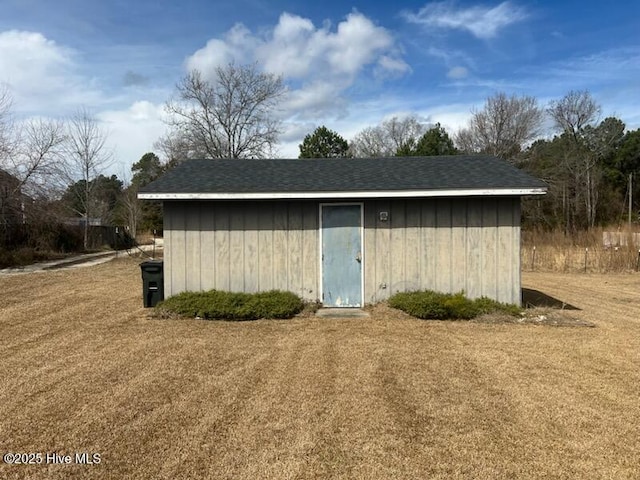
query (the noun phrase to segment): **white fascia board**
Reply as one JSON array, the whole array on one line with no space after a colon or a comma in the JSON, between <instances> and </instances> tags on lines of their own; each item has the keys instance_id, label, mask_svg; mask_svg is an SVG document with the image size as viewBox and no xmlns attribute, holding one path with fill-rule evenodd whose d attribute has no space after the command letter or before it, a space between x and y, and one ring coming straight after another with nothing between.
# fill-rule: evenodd
<instances>
[{"instance_id":1,"label":"white fascia board","mask_svg":"<svg viewBox=\"0 0 640 480\"><path fill-rule=\"evenodd\" d=\"M148 193L144 192L138 193L138 198L146 200L266 200L289 199L349 199L372 198L411 198L479 196L509 196L542 195L547 194L547 188L537 188L476 189L430 190L376 191L363 191L313 192L301 192L233 193L229 192L209 193Z\"/></svg>"}]
</instances>

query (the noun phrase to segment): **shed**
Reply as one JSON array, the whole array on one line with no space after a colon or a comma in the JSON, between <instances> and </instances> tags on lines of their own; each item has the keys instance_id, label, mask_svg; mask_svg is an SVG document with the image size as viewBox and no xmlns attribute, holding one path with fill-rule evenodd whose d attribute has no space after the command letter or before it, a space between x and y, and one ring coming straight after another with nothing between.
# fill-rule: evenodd
<instances>
[{"instance_id":1,"label":"shed","mask_svg":"<svg viewBox=\"0 0 640 480\"><path fill-rule=\"evenodd\" d=\"M187 160L139 191L138 198L164 201L164 247L165 295L213 289L250 292L278 289L291 291L310 301L317 300L331 307L356 307L384 300L396 292L429 289L444 292L464 292L471 298L486 296L502 302L521 304L520 240L521 196L546 194L546 184L494 156L458 156L339 159L248 159Z\"/></svg>"}]
</instances>

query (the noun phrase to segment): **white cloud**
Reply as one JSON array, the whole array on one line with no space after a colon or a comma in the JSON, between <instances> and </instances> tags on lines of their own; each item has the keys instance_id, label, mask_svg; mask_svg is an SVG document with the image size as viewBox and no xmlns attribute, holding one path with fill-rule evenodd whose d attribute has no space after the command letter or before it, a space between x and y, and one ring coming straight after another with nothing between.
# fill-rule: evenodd
<instances>
[{"instance_id":1,"label":"white cloud","mask_svg":"<svg viewBox=\"0 0 640 480\"><path fill-rule=\"evenodd\" d=\"M285 143L288 142L294 142L298 143L302 139L308 134L312 133L319 125L314 122L308 121L310 122L289 122L284 125L284 130L280 136L280 140Z\"/></svg>"},{"instance_id":2,"label":"white cloud","mask_svg":"<svg viewBox=\"0 0 640 480\"><path fill-rule=\"evenodd\" d=\"M215 70L215 67L225 65L234 60L240 63L244 63L249 60L251 51L257 47L259 42L243 24L237 24L224 35L222 39L210 39L205 46L186 59L186 66L188 70L198 69L205 75Z\"/></svg>"},{"instance_id":3,"label":"white cloud","mask_svg":"<svg viewBox=\"0 0 640 480\"><path fill-rule=\"evenodd\" d=\"M335 116L343 116L346 110L347 104L346 100L336 91L336 85L324 80L320 80L310 82L295 90L290 91L282 105L285 116L290 117L296 116L305 119Z\"/></svg>"},{"instance_id":4,"label":"white cloud","mask_svg":"<svg viewBox=\"0 0 640 480\"><path fill-rule=\"evenodd\" d=\"M460 79L464 78L468 76L468 72L467 68L461 66L457 66L450 69L447 74L447 77L451 79Z\"/></svg>"},{"instance_id":5,"label":"white cloud","mask_svg":"<svg viewBox=\"0 0 640 480\"><path fill-rule=\"evenodd\" d=\"M381 52L389 51L393 46L393 39L386 29L374 25L369 19L358 13L352 13L342 22L338 26L337 33L325 36L328 49L329 64L333 71L350 75L355 75L364 66L373 62Z\"/></svg>"},{"instance_id":6,"label":"white cloud","mask_svg":"<svg viewBox=\"0 0 640 480\"><path fill-rule=\"evenodd\" d=\"M629 76L636 78L640 73L640 46L624 46L619 48L602 51L586 56L571 58L550 64L546 69L545 74L572 84L574 89L579 88L587 88L593 80L604 83L617 82ZM633 83L633 87L637 88L637 83Z\"/></svg>"},{"instance_id":7,"label":"white cloud","mask_svg":"<svg viewBox=\"0 0 640 480\"><path fill-rule=\"evenodd\" d=\"M11 30L0 33L0 82L7 84L14 99L16 108L26 112L42 114L52 113L62 95L72 101L95 100L96 94L89 81L83 81L76 71L76 61L77 53L72 49L60 45L39 33L33 32Z\"/></svg>"},{"instance_id":8,"label":"white cloud","mask_svg":"<svg viewBox=\"0 0 640 480\"><path fill-rule=\"evenodd\" d=\"M462 128L466 127L471 115L471 110L474 105L464 104L449 104L447 105L443 105L433 108L428 111L429 116L433 123L440 123L442 127L444 127L449 135L452 136Z\"/></svg>"},{"instance_id":9,"label":"white cloud","mask_svg":"<svg viewBox=\"0 0 640 480\"><path fill-rule=\"evenodd\" d=\"M317 31L310 20L286 13L282 13L278 25L274 28L271 39L262 43L255 53L257 58L261 58L266 71L285 75L290 78L304 78L312 74L314 62L327 52L323 40L326 35L322 30Z\"/></svg>"},{"instance_id":10,"label":"white cloud","mask_svg":"<svg viewBox=\"0 0 640 480\"><path fill-rule=\"evenodd\" d=\"M410 71L410 67L401 59L396 57L392 57L387 55L384 55L379 58L378 63L381 72L385 72L391 74L395 74L400 75L406 73Z\"/></svg>"},{"instance_id":11,"label":"white cloud","mask_svg":"<svg viewBox=\"0 0 640 480\"><path fill-rule=\"evenodd\" d=\"M497 36L498 31L507 26L526 19L528 15L525 9L506 1L494 7L476 6L465 8L457 8L453 1L429 2L416 13L405 12L404 16L407 21L430 28L466 30L479 39L489 39Z\"/></svg>"},{"instance_id":12,"label":"white cloud","mask_svg":"<svg viewBox=\"0 0 640 480\"><path fill-rule=\"evenodd\" d=\"M376 25L367 17L357 12L352 12L333 29L328 22L317 28L309 19L288 13L283 13L274 27L258 36L239 23L221 37L210 40L205 47L197 51L186 60L186 68L201 70L205 76L215 68L231 61L241 62L256 61L267 72L282 76L290 88L290 95L284 106L288 115L304 117L330 115L344 115L345 101L341 96L356 80L365 69L370 68L378 76L403 74L411 70L401 57L399 48L390 32L384 28Z\"/></svg>"},{"instance_id":13,"label":"white cloud","mask_svg":"<svg viewBox=\"0 0 640 480\"><path fill-rule=\"evenodd\" d=\"M39 33L23 31L11 30L0 33L0 72L5 76L4 80L14 85L30 84L39 80L42 73L46 72L56 77L73 66L74 51L58 45L53 41L49 40ZM48 85L42 85L45 89Z\"/></svg>"},{"instance_id":14,"label":"white cloud","mask_svg":"<svg viewBox=\"0 0 640 480\"><path fill-rule=\"evenodd\" d=\"M121 178L131 177L130 166L137 161L146 153L154 150L153 146L166 127L162 120L165 116L163 105L157 105L147 101L136 101L123 110L108 110L98 113L96 117L104 128L108 138L107 145L113 155L114 162L110 169L109 174L114 174Z\"/></svg>"},{"instance_id":15,"label":"white cloud","mask_svg":"<svg viewBox=\"0 0 640 480\"><path fill-rule=\"evenodd\" d=\"M42 33L12 30L0 33L0 82L8 85L13 101L13 110L18 120L34 117L65 118L81 108L85 108L92 113L104 128L108 138L107 144L113 155L113 164L108 172L119 176L129 172L131 163L136 161L145 153L153 149L153 144L164 131L166 126L162 123L163 107L142 99L161 96L165 99L166 91L146 87L142 90L130 84L141 83L146 78L129 71L124 78L130 85L115 94L108 94L100 87L97 80L82 73L81 65L82 53L46 38Z\"/></svg>"}]
</instances>

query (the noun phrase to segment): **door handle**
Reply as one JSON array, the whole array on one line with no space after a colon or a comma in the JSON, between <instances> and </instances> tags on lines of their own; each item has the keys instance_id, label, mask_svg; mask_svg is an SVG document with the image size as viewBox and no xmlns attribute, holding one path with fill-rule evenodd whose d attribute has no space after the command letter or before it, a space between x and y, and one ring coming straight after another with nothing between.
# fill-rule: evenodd
<instances>
[{"instance_id":1,"label":"door handle","mask_svg":"<svg viewBox=\"0 0 640 480\"><path fill-rule=\"evenodd\" d=\"M361 263L362 259L362 257L361 252L358 252L355 258L357 262Z\"/></svg>"}]
</instances>

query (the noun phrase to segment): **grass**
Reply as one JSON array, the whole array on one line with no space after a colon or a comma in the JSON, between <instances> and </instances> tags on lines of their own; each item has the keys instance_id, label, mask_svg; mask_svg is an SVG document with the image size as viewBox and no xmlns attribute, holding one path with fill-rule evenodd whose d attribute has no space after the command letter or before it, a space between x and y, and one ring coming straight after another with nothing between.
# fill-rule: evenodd
<instances>
[{"instance_id":1,"label":"grass","mask_svg":"<svg viewBox=\"0 0 640 480\"><path fill-rule=\"evenodd\" d=\"M371 309L370 319L302 318L240 322L153 319L142 306L140 270L136 261L121 259L93 267L0 277L0 452L100 452L100 465L6 465L0 462L0 479L159 479L163 478L380 479L466 479L470 478L639 479L640 423L640 326L640 276L525 273L524 284L582 309L572 313L596 324L596 328L560 328L532 325L417 320L384 306Z\"/></svg>"},{"instance_id":2,"label":"grass","mask_svg":"<svg viewBox=\"0 0 640 480\"><path fill-rule=\"evenodd\" d=\"M625 228L611 227L604 228L600 227L570 235L566 235L559 230L549 232L535 231L522 231L521 261L523 270L528 271L590 273L631 272L640 271L640 244L638 244L638 228L634 226L631 232ZM605 236L610 244L605 246Z\"/></svg>"}]
</instances>

